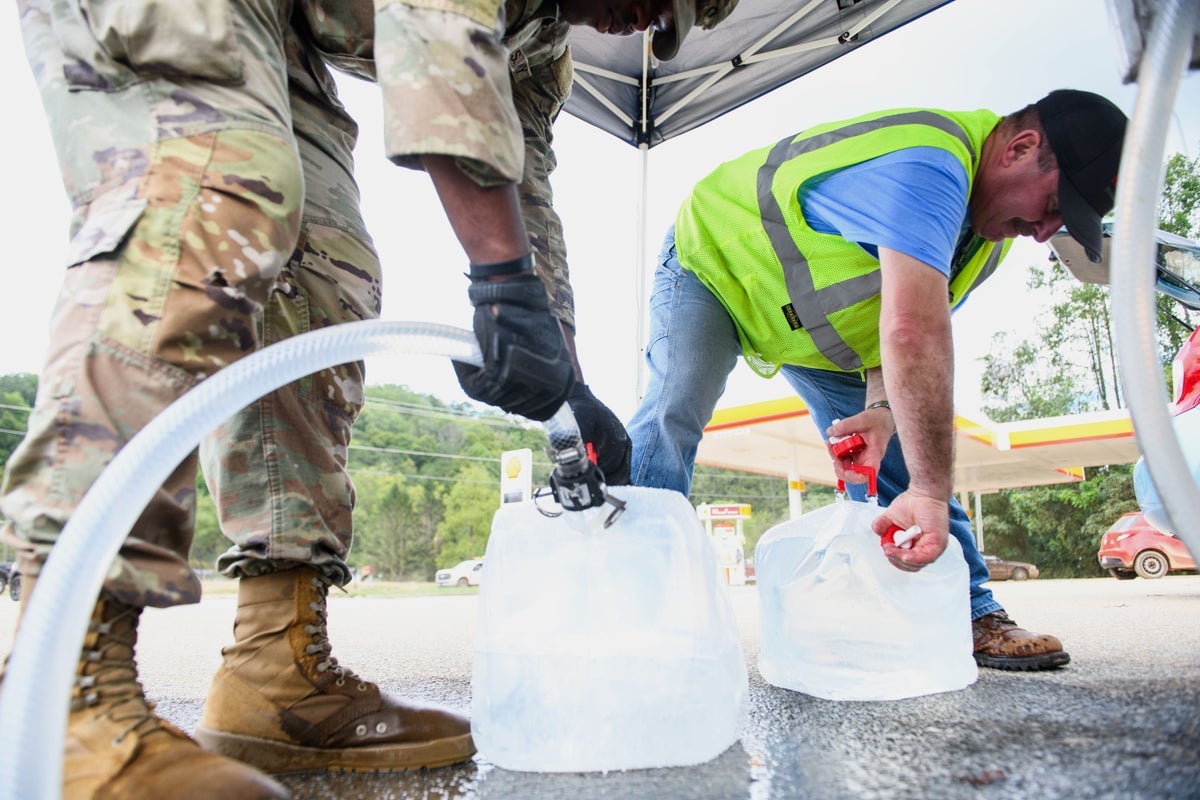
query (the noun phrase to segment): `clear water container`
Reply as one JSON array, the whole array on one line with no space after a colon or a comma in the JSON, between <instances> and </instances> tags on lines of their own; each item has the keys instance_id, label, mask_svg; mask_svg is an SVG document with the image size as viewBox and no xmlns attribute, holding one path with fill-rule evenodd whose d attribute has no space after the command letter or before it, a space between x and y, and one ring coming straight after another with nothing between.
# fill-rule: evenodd
<instances>
[{"instance_id":1,"label":"clear water container","mask_svg":"<svg viewBox=\"0 0 1200 800\"><path fill-rule=\"evenodd\" d=\"M472 733L481 758L505 769L542 772L581 772L696 765L715 758L739 740L748 709L748 676L726 584L719 582L715 551L692 506L678 491L621 486L611 490L629 505L609 528L602 526L610 508L545 517L531 502L509 504L497 511L486 552L473 670Z\"/></svg>"},{"instance_id":2,"label":"clear water container","mask_svg":"<svg viewBox=\"0 0 1200 800\"><path fill-rule=\"evenodd\" d=\"M961 689L975 682L979 673L973 657L968 569L957 540L950 536L946 550L935 562L912 574L889 564L870 525L880 508L866 503L838 502L772 528L758 542L755 553L761 624L759 668L764 679L773 685L830 700L890 700Z\"/></svg>"},{"instance_id":3,"label":"clear water container","mask_svg":"<svg viewBox=\"0 0 1200 800\"><path fill-rule=\"evenodd\" d=\"M1148 522L1160 530L1178 532L1181 526L1173 524L1168 515L1161 496L1150 475L1143 455L1135 464L1133 474L1135 494L1142 512ZM1178 413L1172 417L1173 429L1188 468L1196 484L1200 487L1200 409L1190 409L1184 413ZM1182 367L1176 367L1176 371L1181 371ZM1197 334L1193 334L1193 339L1197 339Z\"/></svg>"}]
</instances>

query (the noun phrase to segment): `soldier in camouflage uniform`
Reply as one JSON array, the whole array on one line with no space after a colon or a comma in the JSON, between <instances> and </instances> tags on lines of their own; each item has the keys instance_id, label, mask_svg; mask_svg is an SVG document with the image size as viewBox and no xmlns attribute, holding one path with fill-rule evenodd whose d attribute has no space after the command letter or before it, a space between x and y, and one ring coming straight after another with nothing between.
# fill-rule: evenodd
<instances>
[{"instance_id":1,"label":"soldier in camouflage uniform","mask_svg":"<svg viewBox=\"0 0 1200 800\"><path fill-rule=\"evenodd\" d=\"M381 267L360 215L351 156L357 130L338 100L328 64L379 79L385 104L388 154L396 163L428 171L471 263L470 292L485 365L457 368L468 394L516 413L544 420L572 393L578 368L559 327L573 325L560 225L549 203L550 128L572 80L564 36L572 23L620 34L656 26L655 54L670 58L693 23L711 28L737 0L511 2L501 8L496 0L237 0L174 0L169 9L148 0L20 0L26 50L43 97L73 212L68 266L52 319L51 344L26 438L9 462L0 502L31 595L40 566L84 493L122 445L160 411L206 376L266 344L306 331L380 314ZM267 771L416 768L463 762L475 752L465 717L391 697L332 658L325 622L327 589L347 583L353 488L345 469L350 428L363 400L363 364L353 363L318 372L239 410L168 478L126 538L93 611L73 693L64 770L64 797L286 797L284 789L244 761ZM201 587L188 565L199 458L233 547L219 560L222 571L240 579L235 644L225 648L198 733L210 753L154 714L137 679L134 649L141 608L197 602ZM612 414L587 393L598 420ZM555 288L550 301L531 267Z\"/></svg>"}]
</instances>

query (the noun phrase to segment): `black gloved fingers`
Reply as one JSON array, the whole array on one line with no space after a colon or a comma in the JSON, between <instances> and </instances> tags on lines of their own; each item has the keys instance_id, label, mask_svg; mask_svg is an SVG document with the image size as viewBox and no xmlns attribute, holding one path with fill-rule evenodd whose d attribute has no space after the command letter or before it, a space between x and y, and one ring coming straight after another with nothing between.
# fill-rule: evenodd
<instances>
[{"instance_id":1,"label":"black gloved fingers","mask_svg":"<svg viewBox=\"0 0 1200 800\"><path fill-rule=\"evenodd\" d=\"M524 274L502 280L472 282L468 294L475 307L473 322L483 361L483 367L455 363L455 370L463 389L471 398L538 421L550 418L565 401L574 381L574 368L559 322L549 311L548 297L541 281L534 274Z\"/></svg>"},{"instance_id":2,"label":"black gloved fingers","mask_svg":"<svg viewBox=\"0 0 1200 800\"><path fill-rule=\"evenodd\" d=\"M583 442L591 443L599 467L604 474L607 484L613 486L630 484L631 442L624 426L613 412L595 396L587 385L577 381L567 398L576 419Z\"/></svg>"},{"instance_id":3,"label":"black gloved fingers","mask_svg":"<svg viewBox=\"0 0 1200 800\"><path fill-rule=\"evenodd\" d=\"M536 353L518 343L502 343L498 333L491 345L490 352L503 354L492 365L481 368L459 362L453 362L460 384L471 398L538 421L545 421L555 414L566 400L573 382L574 367L568 360Z\"/></svg>"}]
</instances>

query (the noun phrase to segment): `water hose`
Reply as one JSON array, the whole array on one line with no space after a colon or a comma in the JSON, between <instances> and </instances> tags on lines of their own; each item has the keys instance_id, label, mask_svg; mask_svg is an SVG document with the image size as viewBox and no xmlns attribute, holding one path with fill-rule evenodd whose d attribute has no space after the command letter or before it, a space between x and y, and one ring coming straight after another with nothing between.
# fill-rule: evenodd
<instances>
[{"instance_id":1,"label":"water hose","mask_svg":"<svg viewBox=\"0 0 1200 800\"><path fill-rule=\"evenodd\" d=\"M1200 555L1200 487L1196 486L1172 425L1156 342L1154 258L1157 203L1161 191L1162 163L1169 117L1191 50L1199 6L1194 0L1160 0L1139 67L1139 92L1122 151L1122 177L1117 187L1111 283L1121 380L1127 399L1137 442L1175 532L1183 539L1191 553Z\"/></svg>"},{"instance_id":2,"label":"water hose","mask_svg":"<svg viewBox=\"0 0 1200 800\"><path fill-rule=\"evenodd\" d=\"M60 797L62 786L62 761L69 704L79 656L91 613L109 568L131 528L163 482L191 451L234 411L287 384L325 368L378 355L438 355L478 366L483 361L473 332L440 324L372 320L344 324L299 335L262 349L208 377L161 412L123 447L99 476L69 519L41 570L34 595L28 601L5 672L0 713L0 800ZM584 451L578 426L566 403L545 426L554 448L575 453Z\"/></svg>"}]
</instances>

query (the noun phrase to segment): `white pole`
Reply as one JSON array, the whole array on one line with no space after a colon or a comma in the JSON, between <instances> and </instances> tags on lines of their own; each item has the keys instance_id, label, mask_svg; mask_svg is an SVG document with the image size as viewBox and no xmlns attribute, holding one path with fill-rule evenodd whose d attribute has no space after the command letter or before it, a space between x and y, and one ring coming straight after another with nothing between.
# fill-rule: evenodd
<instances>
[{"instance_id":1,"label":"white pole","mask_svg":"<svg viewBox=\"0 0 1200 800\"><path fill-rule=\"evenodd\" d=\"M647 242L648 186L648 159L649 147L647 143L643 143L638 146L641 154L641 205L638 223L635 296L637 304L636 321L637 351L635 408L640 404L645 392L645 351L647 343L648 283L646 251Z\"/></svg>"},{"instance_id":2,"label":"white pole","mask_svg":"<svg viewBox=\"0 0 1200 800\"><path fill-rule=\"evenodd\" d=\"M803 515L803 489L801 488L804 484L793 471L788 477L788 492L789 514L789 519L796 519Z\"/></svg>"},{"instance_id":3,"label":"white pole","mask_svg":"<svg viewBox=\"0 0 1200 800\"><path fill-rule=\"evenodd\" d=\"M984 545L984 528L981 501L981 492L975 491L975 524L976 530L975 534L977 547L980 553L985 552Z\"/></svg>"}]
</instances>

